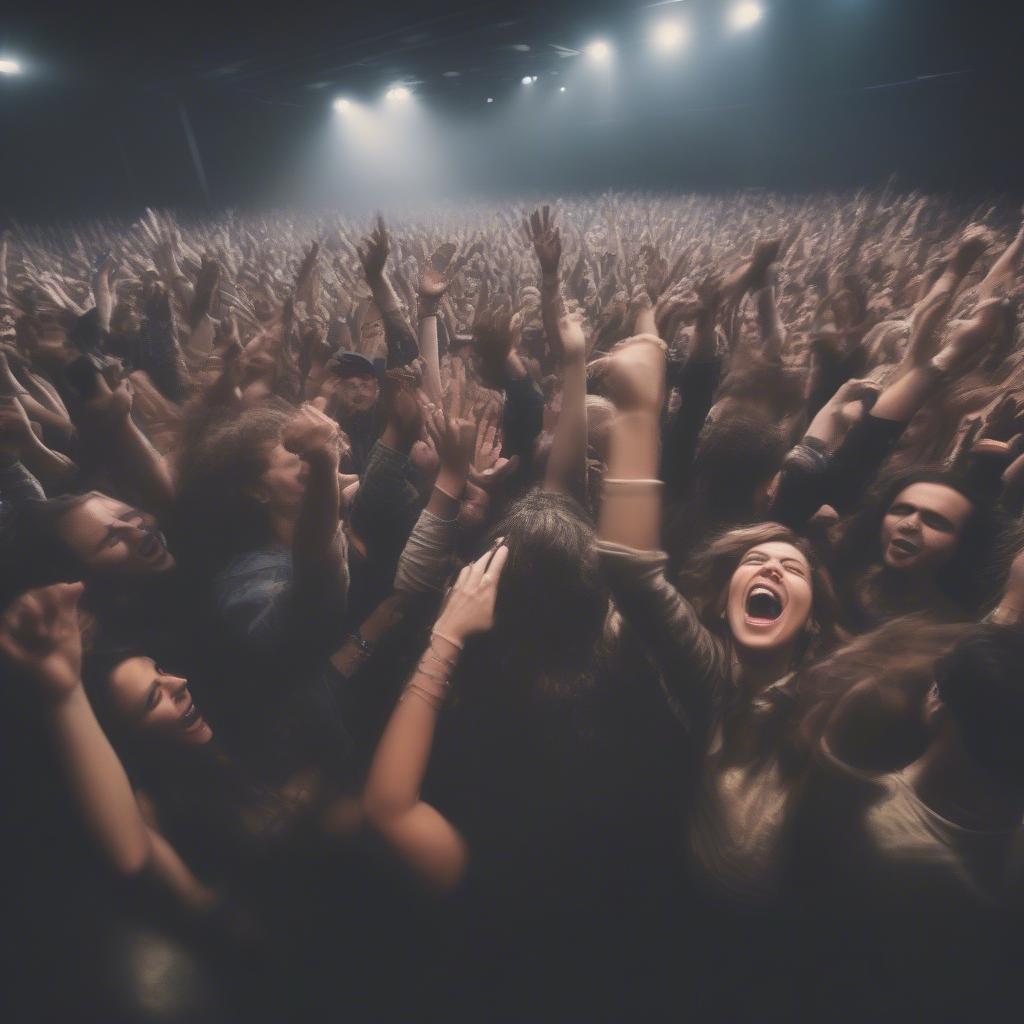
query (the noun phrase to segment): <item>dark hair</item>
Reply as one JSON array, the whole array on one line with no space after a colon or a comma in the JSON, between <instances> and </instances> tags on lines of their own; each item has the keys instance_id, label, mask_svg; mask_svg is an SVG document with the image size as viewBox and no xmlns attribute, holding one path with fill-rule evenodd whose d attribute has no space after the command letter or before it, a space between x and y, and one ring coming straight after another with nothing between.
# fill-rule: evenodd
<instances>
[{"instance_id":1,"label":"dark hair","mask_svg":"<svg viewBox=\"0 0 1024 1024\"><path fill-rule=\"evenodd\" d=\"M975 617L993 600L1004 577L1012 536L1008 520L989 503L981 499L966 478L952 471L936 468L922 468L908 471L883 479L869 495L864 508L850 520L837 546L834 568L837 578L847 583L862 576L861 569L881 562L881 529L884 518L898 495L906 488L918 483L932 483L947 487L965 497L972 504L972 512L962 532L954 554L938 573L936 583L943 595L968 616ZM856 603L854 595L848 594L852 603Z\"/></svg>"},{"instance_id":2,"label":"dark hair","mask_svg":"<svg viewBox=\"0 0 1024 1024\"><path fill-rule=\"evenodd\" d=\"M714 532L749 523L760 517L755 504L758 488L765 486L780 468L787 446L783 432L765 417L748 412L726 414L707 424L701 433L693 464L693 490L688 500L669 513L665 530L665 543L669 552L673 571L684 566L694 550Z\"/></svg>"},{"instance_id":3,"label":"dark hair","mask_svg":"<svg viewBox=\"0 0 1024 1024\"><path fill-rule=\"evenodd\" d=\"M607 685L604 628L610 601L596 561L593 530L579 505L565 495L535 490L511 506L492 532L491 541L502 536L510 551L498 588L494 629L469 640L452 681L454 697L438 738L439 765L460 765L447 798L471 836L505 836L510 841L487 842L488 857L517 860L522 850L539 848L576 863L570 849L588 816L596 784L606 799L602 770L609 762L610 689ZM440 767L435 783L444 786L445 768ZM553 869L544 861L546 878Z\"/></svg>"},{"instance_id":4,"label":"dark hair","mask_svg":"<svg viewBox=\"0 0 1024 1024\"><path fill-rule=\"evenodd\" d=\"M0 584L0 608L26 590L59 582L76 581L83 576L83 568L79 558L60 536L59 522L70 512L94 496L96 491L83 494L66 495L48 499L28 502L18 510L9 527L9 532L4 540L2 580Z\"/></svg>"},{"instance_id":5,"label":"dark hair","mask_svg":"<svg viewBox=\"0 0 1024 1024\"><path fill-rule=\"evenodd\" d=\"M717 400L730 399L739 402L769 403L772 416L779 420L803 406L803 374L779 363L748 355L731 369L723 381L717 395Z\"/></svg>"},{"instance_id":6,"label":"dark hair","mask_svg":"<svg viewBox=\"0 0 1024 1024\"><path fill-rule=\"evenodd\" d=\"M505 678L513 688L521 683L539 692L568 694L592 679L602 659L604 628L610 599L597 563L593 528L579 504L563 494L534 490L512 505L491 532L489 544L501 536L510 551L497 594L494 629L467 646L467 674L485 670L489 676Z\"/></svg>"},{"instance_id":7,"label":"dark hair","mask_svg":"<svg viewBox=\"0 0 1024 1024\"><path fill-rule=\"evenodd\" d=\"M800 727L788 752L804 758L816 747L822 731L832 713L847 694L855 690L863 694L852 715L847 709L846 719L859 747L870 750L870 770L887 773L903 768L922 754L929 741L919 708L933 681L936 661L963 639L972 626L961 623L938 623L921 614L901 616L855 638L800 672L797 681L797 698Z\"/></svg>"},{"instance_id":8,"label":"dark hair","mask_svg":"<svg viewBox=\"0 0 1024 1024\"><path fill-rule=\"evenodd\" d=\"M222 563L226 558L266 542L270 528L266 509L250 494L267 468L267 447L277 444L293 410L281 400L271 399L240 412L234 411L209 425L205 433L183 452L179 465L179 493L174 522L183 554L191 564L202 563L207 569Z\"/></svg>"},{"instance_id":9,"label":"dark hair","mask_svg":"<svg viewBox=\"0 0 1024 1024\"><path fill-rule=\"evenodd\" d=\"M1020 741L1024 733L1024 676L1020 673L1024 659L1024 628L985 624L978 627L939 662L936 668L935 679L942 702L950 712L969 756L988 774L1003 786L1019 791L1024 790L1024 744Z\"/></svg>"},{"instance_id":10,"label":"dark hair","mask_svg":"<svg viewBox=\"0 0 1024 1024\"><path fill-rule=\"evenodd\" d=\"M811 544L788 528L776 523L767 522L725 532L710 543L693 559L690 569L680 577L680 589L690 600L705 627L718 637L727 653L732 653L732 638L723 612L731 579L746 552L757 545L774 542L784 542L793 546L807 559L811 572L812 603L810 617L815 629L800 633L801 642L793 669L798 670L833 648L841 637L837 624L838 604L829 576ZM765 759L778 754L782 770L789 774L798 773L806 760L806 750L799 740L800 719L796 703L791 703L786 714L774 715L771 728L762 733L758 758ZM728 741L734 727L741 722L745 701L738 686L729 689L722 707L722 726Z\"/></svg>"},{"instance_id":11,"label":"dark hair","mask_svg":"<svg viewBox=\"0 0 1024 1024\"><path fill-rule=\"evenodd\" d=\"M113 702L112 676L117 667L130 658L151 657L151 652L138 647L102 641L89 652L83 662L83 683L96 716L122 761L132 781L154 799L160 813L162 829L167 830L176 846L187 854L190 862L217 869L223 867L224 861L260 840L259 829L253 830L252 823L259 821L271 830L276 817L283 821L287 812L274 793L253 782L224 751L216 739L197 747L156 742L149 735L132 730ZM258 807L262 815L246 817L245 810Z\"/></svg>"}]
</instances>

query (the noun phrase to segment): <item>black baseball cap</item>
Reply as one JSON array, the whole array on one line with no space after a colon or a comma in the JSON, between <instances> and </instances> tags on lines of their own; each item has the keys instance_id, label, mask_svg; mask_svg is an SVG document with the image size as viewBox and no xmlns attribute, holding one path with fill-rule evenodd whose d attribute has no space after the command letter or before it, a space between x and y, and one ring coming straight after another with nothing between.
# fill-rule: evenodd
<instances>
[{"instance_id":1,"label":"black baseball cap","mask_svg":"<svg viewBox=\"0 0 1024 1024\"><path fill-rule=\"evenodd\" d=\"M346 378L370 376L380 380L382 368L378 363L357 352L342 351L334 354L327 363L328 370L344 379Z\"/></svg>"}]
</instances>

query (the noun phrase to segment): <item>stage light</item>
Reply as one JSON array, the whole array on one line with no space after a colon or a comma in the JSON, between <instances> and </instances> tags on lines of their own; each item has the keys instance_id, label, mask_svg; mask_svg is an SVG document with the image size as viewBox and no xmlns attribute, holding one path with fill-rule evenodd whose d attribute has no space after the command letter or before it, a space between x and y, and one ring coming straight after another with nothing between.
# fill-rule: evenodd
<instances>
[{"instance_id":1,"label":"stage light","mask_svg":"<svg viewBox=\"0 0 1024 1024\"><path fill-rule=\"evenodd\" d=\"M11 75L15 75L21 73L21 67L17 60L6 58L0 58L0 74Z\"/></svg>"},{"instance_id":2,"label":"stage light","mask_svg":"<svg viewBox=\"0 0 1024 1024\"><path fill-rule=\"evenodd\" d=\"M656 26L652 34L652 43L655 49L664 52L671 52L679 49L687 42L688 33L684 25L676 21L666 21Z\"/></svg>"},{"instance_id":3,"label":"stage light","mask_svg":"<svg viewBox=\"0 0 1024 1024\"><path fill-rule=\"evenodd\" d=\"M751 2L738 3L730 12L729 19L733 28L739 30L750 28L760 20L763 13L762 9L757 3Z\"/></svg>"},{"instance_id":4,"label":"stage light","mask_svg":"<svg viewBox=\"0 0 1024 1024\"><path fill-rule=\"evenodd\" d=\"M523 77L521 81L523 85L531 85L535 81L535 77L527 75Z\"/></svg>"},{"instance_id":5,"label":"stage light","mask_svg":"<svg viewBox=\"0 0 1024 1024\"><path fill-rule=\"evenodd\" d=\"M351 109L351 101L345 98L338 98L333 101L333 106L334 110L340 113L343 113Z\"/></svg>"},{"instance_id":6,"label":"stage light","mask_svg":"<svg viewBox=\"0 0 1024 1024\"><path fill-rule=\"evenodd\" d=\"M488 104L493 104L494 100L493 97L487 97L486 102Z\"/></svg>"},{"instance_id":7,"label":"stage light","mask_svg":"<svg viewBox=\"0 0 1024 1024\"><path fill-rule=\"evenodd\" d=\"M396 86L389 89L385 94L385 98L392 101L404 101L409 99L411 95L410 90L404 86Z\"/></svg>"},{"instance_id":8,"label":"stage light","mask_svg":"<svg viewBox=\"0 0 1024 1024\"><path fill-rule=\"evenodd\" d=\"M597 40L587 45L585 49L586 54L592 59L598 61L605 61L611 56L611 48L609 44L602 40Z\"/></svg>"},{"instance_id":9,"label":"stage light","mask_svg":"<svg viewBox=\"0 0 1024 1024\"><path fill-rule=\"evenodd\" d=\"M559 91L560 93L564 93L567 91L567 87L563 85L559 87Z\"/></svg>"}]
</instances>

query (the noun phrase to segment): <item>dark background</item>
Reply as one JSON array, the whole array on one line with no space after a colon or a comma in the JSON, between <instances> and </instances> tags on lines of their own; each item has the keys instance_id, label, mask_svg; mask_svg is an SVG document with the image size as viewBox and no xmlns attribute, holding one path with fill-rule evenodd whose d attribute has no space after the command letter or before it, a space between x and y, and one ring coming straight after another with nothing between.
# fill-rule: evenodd
<instances>
[{"instance_id":1,"label":"dark background","mask_svg":"<svg viewBox=\"0 0 1024 1024\"><path fill-rule=\"evenodd\" d=\"M655 7L602 0L517 5L504 0L476 4L394 0L355 4L281 4L265 9L244 3L52 4L14 0L16 7L0 17L0 51L23 60L26 74L0 78L0 217L38 220L138 210L142 205L316 205L327 197L307 191L298 168L311 157L338 94L371 100L398 79L412 80L419 102L454 128L445 140L460 171L446 183L451 194L508 194L615 187L702 189L757 185L794 190L874 184L896 171L900 184L966 193L1021 190L1024 5L936 0L762 0L767 16L754 30L732 35L722 29L727 2L698 0ZM612 99L573 88L557 125L522 108L521 75L538 74L548 91L581 60L561 58L555 46L580 47L599 34L618 49ZM694 26L693 43L669 68L657 67L645 40L650 24L663 15L686 16ZM209 199L202 189L186 143L181 110L187 112L205 168ZM330 200L344 202L344 180Z\"/></svg>"}]
</instances>

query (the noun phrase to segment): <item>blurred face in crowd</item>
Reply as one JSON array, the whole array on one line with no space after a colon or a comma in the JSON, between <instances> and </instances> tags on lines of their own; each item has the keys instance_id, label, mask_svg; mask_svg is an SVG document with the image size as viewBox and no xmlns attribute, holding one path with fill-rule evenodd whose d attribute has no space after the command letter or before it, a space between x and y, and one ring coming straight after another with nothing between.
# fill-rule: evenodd
<instances>
[{"instance_id":1,"label":"blurred face in crowd","mask_svg":"<svg viewBox=\"0 0 1024 1024\"><path fill-rule=\"evenodd\" d=\"M881 527L881 541L884 566L897 571L929 574L937 571L953 557L973 510L972 503L961 493L943 484L923 482L910 485L898 494L886 513Z\"/></svg>"},{"instance_id":2,"label":"blurred face in crowd","mask_svg":"<svg viewBox=\"0 0 1024 1024\"><path fill-rule=\"evenodd\" d=\"M266 452L266 467L257 485L255 497L262 503L267 505L272 512L287 516L296 515L301 506L305 492L308 469L307 464L296 454L287 450L284 446L279 443L271 447L268 444Z\"/></svg>"},{"instance_id":3,"label":"blurred face in crowd","mask_svg":"<svg viewBox=\"0 0 1024 1024\"><path fill-rule=\"evenodd\" d=\"M60 519L57 527L60 538L75 554L87 572L128 576L143 576L159 574L172 568L175 562L166 545L166 541L153 516L108 496L93 491L85 500L69 510Z\"/></svg>"},{"instance_id":4,"label":"blurred face in crowd","mask_svg":"<svg viewBox=\"0 0 1024 1024\"><path fill-rule=\"evenodd\" d=\"M764 651L778 650L793 642L806 627L811 615L813 595L811 568L807 559L800 550L785 541L774 541L756 545L744 554L730 581L727 600L726 617L733 638L742 648Z\"/></svg>"},{"instance_id":5,"label":"blurred face in crowd","mask_svg":"<svg viewBox=\"0 0 1024 1024\"><path fill-rule=\"evenodd\" d=\"M377 379L370 375L356 375L342 378L339 389L340 400L344 411L349 414L366 412L372 409L379 395L379 385Z\"/></svg>"},{"instance_id":6,"label":"blurred face in crowd","mask_svg":"<svg viewBox=\"0 0 1024 1024\"><path fill-rule=\"evenodd\" d=\"M200 745L209 741L214 733L202 716L189 691L187 680L164 671L151 658L140 656L126 659L115 667L109 678L112 705L122 722L134 733L145 737L189 745Z\"/></svg>"}]
</instances>

